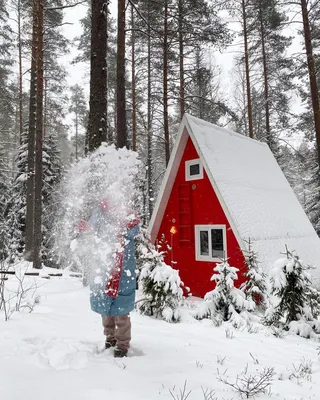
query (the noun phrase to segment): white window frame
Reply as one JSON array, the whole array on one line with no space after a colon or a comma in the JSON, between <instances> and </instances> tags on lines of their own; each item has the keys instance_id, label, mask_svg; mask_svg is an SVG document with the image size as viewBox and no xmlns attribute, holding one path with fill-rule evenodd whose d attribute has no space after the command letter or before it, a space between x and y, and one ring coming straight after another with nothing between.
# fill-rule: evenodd
<instances>
[{"instance_id":1,"label":"white window frame","mask_svg":"<svg viewBox=\"0 0 320 400\"><path fill-rule=\"evenodd\" d=\"M198 159L196 159L190 160L185 162L185 175L186 181L191 181L196 180L203 179L203 167L199 157ZM195 165L196 165L199 164L199 174L195 175L190 175L190 166Z\"/></svg>"},{"instance_id":2,"label":"white window frame","mask_svg":"<svg viewBox=\"0 0 320 400\"><path fill-rule=\"evenodd\" d=\"M213 258L212 255L212 248L211 239L212 241L210 230L213 229L222 229L223 233L224 249L224 258L227 259L227 244L226 229L226 225L195 225L195 247L196 259L197 261L216 262L220 262L223 260L220 258ZM200 231L208 231L209 244L209 256L201 255L200 236Z\"/></svg>"}]
</instances>

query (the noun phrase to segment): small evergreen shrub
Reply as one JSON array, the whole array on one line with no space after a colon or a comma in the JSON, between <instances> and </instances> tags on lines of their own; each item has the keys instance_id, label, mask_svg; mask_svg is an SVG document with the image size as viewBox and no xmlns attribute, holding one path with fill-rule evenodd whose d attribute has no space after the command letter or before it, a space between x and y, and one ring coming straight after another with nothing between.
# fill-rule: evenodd
<instances>
[{"instance_id":1,"label":"small evergreen shrub","mask_svg":"<svg viewBox=\"0 0 320 400\"><path fill-rule=\"evenodd\" d=\"M238 269L229 265L228 261L226 259L221 263L216 265L214 269L214 274L211 279L216 282L216 288L206 294L204 300L196 313L196 318L203 318L210 317L215 323L217 325L221 324L221 321L231 321L236 327L240 326L246 322L246 317L245 312L254 310L254 302L251 300L247 300L243 291L235 287L234 283L238 278Z\"/></svg>"},{"instance_id":2,"label":"small evergreen shrub","mask_svg":"<svg viewBox=\"0 0 320 400\"><path fill-rule=\"evenodd\" d=\"M183 284L179 276L179 272L164 262L164 256L165 252L157 249L149 242L145 230L140 234L139 243L137 249L139 271L139 288L141 292L142 299L138 300L136 304L139 311L144 315L153 316L157 318L161 318L169 322L176 322L180 320L179 306L183 297L183 292L182 288Z\"/></svg>"},{"instance_id":3,"label":"small evergreen shrub","mask_svg":"<svg viewBox=\"0 0 320 400\"><path fill-rule=\"evenodd\" d=\"M277 260L271 273L271 285L272 293L275 297L273 304L266 310L264 321L268 325L279 327L292 331L304 337L309 337L316 333L320 333L320 325L317 319L320 314L320 297L319 293L312 285L311 278L308 272L311 267L307 265L294 253L286 249L286 257Z\"/></svg>"},{"instance_id":4,"label":"small evergreen shrub","mask_svg":"<svg viewBox=\"0 0 320 400\"><path fill-rule=\"evenodd\" d=\"M246 281L242 284L240 288L246 295L246 299L254 302L255 306L265 308L268 302L267 297L266 274L262 270L259 264L257 253L253 251L251 242L249 239L248 243L248 250L243 251L245 257L246 263L246 271L244 274Z\"/></svg>"}]
</instances>

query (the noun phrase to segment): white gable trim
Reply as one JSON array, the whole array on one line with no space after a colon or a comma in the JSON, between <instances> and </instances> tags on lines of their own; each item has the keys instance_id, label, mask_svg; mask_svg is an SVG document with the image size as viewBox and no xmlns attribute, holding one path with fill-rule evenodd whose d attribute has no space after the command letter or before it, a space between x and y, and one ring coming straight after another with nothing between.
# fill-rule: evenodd
<instances>
[{"instance_id":1,"label":"white gable trim","mask_svg":"<svg viewBox=\"0 0 320 400\"><path fill-rule=\"evenodd\" d=\"M152 243L154 243L157 237L167 204L171 194L172 189L177 173L186 145L189 135L188 133L190 128L189 125L187 129L187 119L185 115L181 122L177 136L170 158L159 192L148 228L148 232L150 236ZM184 131L186 127L188 132Z\"/></svg>"},{"instance_id":2,"label":"white gable trim","mask_svg":"<svg viewBox=\"0 0 320 400\"><path fill-rule=\"evenodd\" d=\"M181 122L176 140L164 178L160 189L152 216L149 225L148 230L152 242L154 243L157 237L160 227L167 205L177 173L186 145L189 135L197 152L203 167L207 174L210 182L225 214L236 238L241 250L245 250L247 248L238 231L235 224L218 188L205 159L198 145L188 120L188 114L185 114Z\"/></svg>"}]
</instances>

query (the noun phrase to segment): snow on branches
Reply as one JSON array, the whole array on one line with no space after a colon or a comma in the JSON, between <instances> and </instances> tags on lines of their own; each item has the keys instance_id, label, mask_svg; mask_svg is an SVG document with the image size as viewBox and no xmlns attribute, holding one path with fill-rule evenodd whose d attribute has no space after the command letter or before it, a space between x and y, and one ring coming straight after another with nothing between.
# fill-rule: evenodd
<instances>
[{"instance_id":1,"label":"snow on branches","mask_svg":"<svg viewBox=\"0 0 320 400\"><path fill-rule=\"evenodd\" d=\"M242 325L245 321L245 311L250 311L254 309L254 302L251 300L247 300L243 291L235 287L234 283L238 278L237 272L239 271L237 268L230 266L227 260L225 260L215 266L214 270L214 274L211 279L217 283L215 289L207 293L199 309L196 313L197 318L211 317L217 325L224 321L231 321L236 326Z\"/></svg>"},{"instance_id":2,"label":"snow on branches","mask_svg":"<svg viewBox=\"0 0 320 400\"><path fill-rule=\"evenodd\" d=\"M250 300L254 302L256 306L260 306L264 309L267 305L267 291L266 280L267 276L262 270L259 264L258 257L257 253L253 251L251 242L249 239L248 244L248 250L244 250L243 253L245 257L246 265L246 271L244 274L246 281L241 285L240 289L245 293L247 300Z\"/></svg>"},{"instance_id":3,"label":"snow on branches","mask_svg":"<svg viewBox=\"0 0 320 400\"><path fill-rule=\"evenodd\" d=\"M143 314L166 320L168 322L176 322L180 320L180 314L179 309L180 303L183 297L182 283L179 276L179 272L164 262L164 251L158 250L149 242L145 231L142 231L139 238L140 242L137 249L140 263L139 287L142 297L137 303L138 310Z\"/></svg>"},{"instance_id":4,"label":"snow on branches","mask_svg":"<svg viewBox=\"0 0 320 400\"><path fill-rule=\"evenodd\" d=\"M320 333L320 324L317 319L320 314L320 298L319 293L312 285L311 278L308 272L311 268L302 261L299 256L286 249L286 256L277 260L271 273L271 287L272 293L275 297L273 304L266 310L265 317L265 323L268 325L283 327L300 335L306 337L312 336L313 332Z\"/></svg>"}]
</instances>

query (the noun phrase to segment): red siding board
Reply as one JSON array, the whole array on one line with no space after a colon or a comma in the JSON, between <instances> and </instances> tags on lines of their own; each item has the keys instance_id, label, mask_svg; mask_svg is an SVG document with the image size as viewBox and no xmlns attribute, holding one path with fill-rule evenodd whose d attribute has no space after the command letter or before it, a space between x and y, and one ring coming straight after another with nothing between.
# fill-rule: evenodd
<instances>
[{"instance_id":1,"label":"red siding board","mask_svg":"<svg viewBox=\"0 0 320 400\"><path fill-rule=\"evenodd\" d=\"M177 174L158 234L158 241L164 233L165 238L172 247L172 251L167 256L166 262L170 265L172 260L177 263L172 265L179 270L181 278L194 296L204 297L206 293L214 288L214 284L211 280L215 263L211 262L196 261L195 248L194 226L204 224L221 224L226 225L227 233L227 253L230 265L240 268L237 286L243 282L244 262L244 258L238 243L229 223L205 171L203 179L185 182L185 161L195 159L199 157L190 137L189 137ZM173 225L177 228L177 233L173 234L169 233Z\"/></svg>"}]
</instances>

